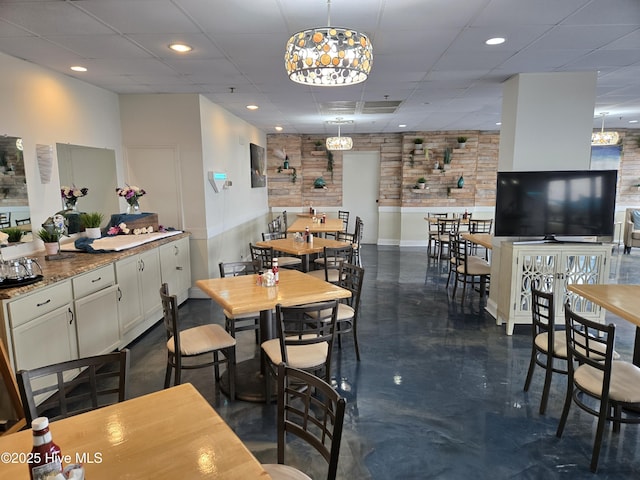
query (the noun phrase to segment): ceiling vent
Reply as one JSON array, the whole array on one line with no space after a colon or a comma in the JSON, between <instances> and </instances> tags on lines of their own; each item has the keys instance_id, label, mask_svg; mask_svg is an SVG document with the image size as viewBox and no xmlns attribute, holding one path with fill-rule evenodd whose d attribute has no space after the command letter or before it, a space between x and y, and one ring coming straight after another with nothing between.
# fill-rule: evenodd
<instances>
[{"instance_id":1,"label":"ceiling vent","mask_svg":"<svg viewBox=\"0 0 640 480\"><path fill-rule=\"evenodd\" d=\"M368 101L363 104L361 111L362 114L391 114L395 113L397 109L400 105L402 101Z\"/></svg>"}]
</instances>

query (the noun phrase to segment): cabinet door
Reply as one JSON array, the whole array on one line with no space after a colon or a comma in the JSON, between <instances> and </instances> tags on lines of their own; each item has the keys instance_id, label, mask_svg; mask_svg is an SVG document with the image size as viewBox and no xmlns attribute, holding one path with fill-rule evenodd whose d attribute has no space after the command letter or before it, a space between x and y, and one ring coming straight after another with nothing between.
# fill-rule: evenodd
<instances>
[{"instance_id":1,"label":"cabinet door","mask_svg":"<svg viewBox=\"0 0 640 480\"><path fill-rule=\"evenodd\" d=\"M31 369L78 358L77 342L74 317L70 303L12 329L16 370L25 369Z\"/></svg>"},{"instance_id":2,"label":"cabinet door","mask_svg":"<svg viewBox=\"0 0 640 480\"><path fill-rule=\"evenodd\" d=\"M118 348L120 341L120 329L118 317L118 285L113 285L109 287L75 301L76 323L78 342L78 348L80 357L92 356L110 352Z\"/></svg>"},{"instance_id":3,"label":"cabinet door","mask_svg":"<svg viewBox=\"0 0 640 480\"><path fill-rule=\"evenodd\" d=\"M159 248L161 269L161 274L162 282L168 284L169 292L178 296L179 304L188 297L188 290L191 286L190 256L189 247L189 238L184 238L171 243L163 245Z\"/></svg>"},{"instance_id":4,"label":"cabinet door","mask_svg":"<svg viewBox=\"0 0 640 480\"><path fill-rule=\"evenodd\" d=\"M142 298L139 283L139 262L137 256L131 256L116 262L116 276L118 288L118 315L121 333L124 334L136 325L143 320L143 315Z\"/></svg>"},{"instance_id":5,"label":"cabinet door","mask_svg":"<svg viewBox=\"0 0 640 480\"><path fill-rule=\"evenodd\" d=\"M515 277L515 299L516 303L515 316L526 318L530 320L532 307L531 298L531 287L533 286L546 292L553 292L555 288L556 274L559 261L559 254L556 252L544 252L542 255L539 249L538 251L522 251L517 254L517 269Z\"/></svg>"},{"instance_id":6,"label":"cabinet door","mask_svg":"<svg viewBox=\"0 0 640 480\"><path fill-rule=\"evenodd\" d=\"M161 311L161 303L159 291L161 283L160 263L158 249L154 249L141 254L139 260L140 264L139 273L140 285L144 315L145 319L154 316Z\"/></svg>"},{"instance_id":7,"label":"cabinet door","mask_svg":"<svg viewBox=\"0 0 640 480\"><path fill-rule=\"evenodd\" d=\"M569 284L600 284L606 281L608 274L608 247L603 251L571 251L563 252L558 266L557 303L557 315L564 315L564 306L568 299L574 311L591 318L599 316L601 312L601 307L568 290Z\"/></svg>"}]
</instances>

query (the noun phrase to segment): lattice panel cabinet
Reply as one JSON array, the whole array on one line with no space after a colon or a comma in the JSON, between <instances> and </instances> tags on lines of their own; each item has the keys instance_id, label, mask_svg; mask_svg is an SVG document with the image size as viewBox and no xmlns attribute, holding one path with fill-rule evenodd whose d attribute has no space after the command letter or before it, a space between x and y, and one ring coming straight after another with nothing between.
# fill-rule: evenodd
<instances>
[{"instance_id":1,"label":"lattice panel cabinet","mask_svg":"<svg viewBox=\"0 0 640 480\"><path fill-rule=\"evenodd\" d=\"M555 293L556 315L559 322L563 322L564 304L568 300L572 308L584 316L599 321L604 321L605 312L598 306L569 291L568 284L592 284L605 283L609 274L611 249L609 245L577 243L520 244L511 242L502 242L500 252L500 290L498 294L498 321L507 324L507 334L511 335L515 324L531 324L531 286Z\"/></svg>"}]
</instances>

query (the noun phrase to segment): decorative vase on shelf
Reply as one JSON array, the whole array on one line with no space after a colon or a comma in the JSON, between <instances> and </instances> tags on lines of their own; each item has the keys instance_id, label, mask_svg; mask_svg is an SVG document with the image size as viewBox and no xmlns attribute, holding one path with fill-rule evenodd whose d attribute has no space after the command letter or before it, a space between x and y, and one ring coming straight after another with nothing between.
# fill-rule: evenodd
<instances>
[{"instance_id":1,"label":"decorative vase on shelf","mask_svg":"<svg viewBox=\"0 0 640 480\"><path fill-rule=\"evenodd\" d=\"M461 175L458 180L457 185L458 188L463 188L464 184L464 179L462 175Z\"/></svg>"},{"instance_id":2,"label":"decorative vase on shelf","mask_svg":"<svg viewBox=\"0 0 640 480\"><path fill-rule=\"evenodd\" d=\"M141 214L139 204L137 199L131 199L129 200L128 201L127 212L125 213L130 214Z\"/></svg>"}]
</instances>

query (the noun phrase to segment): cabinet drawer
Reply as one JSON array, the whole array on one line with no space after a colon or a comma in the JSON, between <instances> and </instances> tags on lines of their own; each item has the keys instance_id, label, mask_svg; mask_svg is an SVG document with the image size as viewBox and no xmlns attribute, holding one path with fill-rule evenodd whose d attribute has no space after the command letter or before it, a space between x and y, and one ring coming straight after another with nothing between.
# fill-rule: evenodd
<instances>
[{"instance_id":1,"label":"cabinet drawer","mask_svg":"<svg viewBox=\"0 0 640 480\"><path fill-rule=\"evenodd\" d=\"M74 298L78 299L107 287L115 284L115 275L113 265L108 265L76 277L72 278Z\"/></svg>"},{"instance_id":2,"label":"cabinet drawer","mask_svg":"<svg viewBox=\"0 0 640 480\"><path fill-rule=\"evenodd\" d=\"M37 291L27 296L9 302L8 309L12 327L14 328L31 320L39 317L71 302L72 300L72 293L71 282L67 281L63 281L46 288Z\"/></svg>"}]
</instances>

